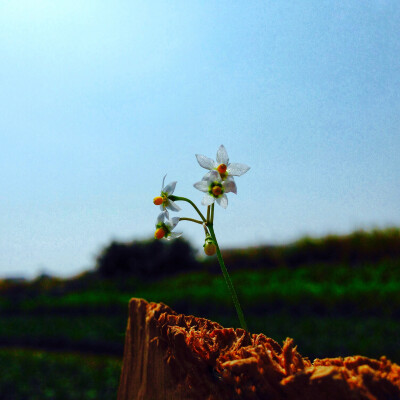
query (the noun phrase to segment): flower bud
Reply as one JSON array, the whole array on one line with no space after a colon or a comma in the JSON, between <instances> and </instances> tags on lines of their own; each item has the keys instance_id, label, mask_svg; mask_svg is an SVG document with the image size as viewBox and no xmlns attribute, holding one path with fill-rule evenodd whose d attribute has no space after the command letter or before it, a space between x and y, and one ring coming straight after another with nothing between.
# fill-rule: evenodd
<instances>
[{"instance_id":1,"label":"flower bud","mask_svg":"<svg viewBox=\"0 0 400 400\"><path fill-rule=\"evenodd\" d=\"M206 238L205 244L203 245L204 251L207 256L211 256L215 254L216 252L216 245L212 239L210 238Z\"/></svg>"}]
</instances>

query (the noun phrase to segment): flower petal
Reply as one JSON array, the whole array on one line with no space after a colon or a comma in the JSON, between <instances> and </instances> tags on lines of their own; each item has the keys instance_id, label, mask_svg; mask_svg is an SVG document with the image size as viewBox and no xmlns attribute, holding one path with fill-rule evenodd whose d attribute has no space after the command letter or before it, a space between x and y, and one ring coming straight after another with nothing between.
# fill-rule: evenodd
<instances>
[{"instance_id":1,"label":"flower petal","mask_svg":"<svg viewBox=\"0 0 400 400\"><path fill-rule=\"evenodd\" d=\"M202 205L208 206L209 205L213 204L215 200L216 199L212 196L208 194L204 196L202 200Z\"/></svg>"},{"instance_id":2,"label":"flower petal","mask_svg":"<svg viewBox=\"0 0 400 400\"><path fill-rule=\"evenodd\" d=\"M202 167L210 170L216 167L214 160L211 159L203 155L196 154L196 157L199 164Z\"/></svg>"},{"instance_id":3,"label":"flower petal","mask_svg":"<svg viewBox=\"0 0 400 400\"><path fill-rule=\"evenodd\" d=\"M161 190L161 193L163 191L165 179L167 175L166 173L163 178Z\"/></svg>"},{"instance_id":4,"label":"flower petal","mask_svg":"<svg viewBox=\"0 0 400 400\"><path fill-rule=\"evenodd\" d=\"M224 146L222 145L218 148L216 159L218 164L223 164L228 165L229 161L229 158L226 150Z\"/></svg>"},{"instance_id":5,"label":"flower petal","mask_svg":"<svg viewBox=\"0 0 400 400\"><path fill-rule=\"evenodd\" d=\"M176 181L169 183L163 190L163 192L167 193L169 195L173 193L175 189L177 182L178 181Z\"/></svg>"},{"instance_id":6,"label":"flower petal","mask_svg":"<svg viewBox=\"0 0 400 400\"><path fill-rule=\"evenodd\" d=\"M226 209L228 205L228 199L226 195L227 194L223 194L222 196L216 199L217 203L223 208Z\"/></svg>"},{"instance_id":7,"label":"flower petal","mask_svg":"<svg viewBox=\"0 0 400 400\"><path fill-rule=\"evenodd\" d=\"M209 182L213 182L216 181L220 182L222 181L219 173L215 170L211 171L210 171L208 179Z\"/></svg>"},{"instance_id":8,"label":"flower petal","mask_svg":"<svg viewBox=\"0 0 400 400\"><path fill-rule=\"evenodd\" d=\"M184 233L180 232L171 232L166 238L166 240L171 240L177 238L179 238Z\"/></svg>"},{"instance_id":9,"label":"flower petal","mask_svg":"<svg viewBox=\"0 0 400 400\"><path fill-rule=\"evenodd\" d=\"M179 217L175 217L171 218L168 222L167 220L166 224L168 226L170 230L173 230L175 228L178 223L180 219Z\"/></svg>"},{"instance_id":10,"label":"flower petal","mask_svg":"<svg viewBox=\"0 0 400 400\"><path fill-rule=\"evenodd\" d=\"M197 189L203 192L208 192L209 188L209 183L205 179L194 184L193 186Z\"/></svg>"},{"instance_id":11,"label":"flower petal","mask_svg":"<svg viewBox=\"0 0 400 400\"><path fill-rule=\"evenodd\" d=\"M165 209L164 204L162 204L161 203L160 208L163 212L164 213L166 218L169 219L169 215L168 210ZM162 220L161 222L163 222Z\"/></svg>"},{"instance_id":12,"label":"flower petal","mask_svg":"<svg viewBox=\"0 0 400 400\"><path fill-rule=\"evenodd\" d=\"M167 204L167 209L168 209L172 211L176 211L176 212L181 210L181 209L176 203L171 200L169 200Z\"/></svg>"},{"instance_id":13,"label":"flower petal","mask_svg":"<svg viewBox=\"0 0 400 400\"><path fill-rule=\"evenodd\" d=\"M212 173L212 171L207 172L203 177L202 180L205 181L210 180L210 177Z\"/></svg>"},{"instance_id":14,"label":"flower petal","mask_svg":"<svg viewBox=\"0 0 400 400\"><path fill-rule=\"evenodd\" d=\"M237 194L237 189L236 184L234 180L226 180L223 184L223 185L225 189L225 193L233 192L233 193Z\"/></svg>"},{"instance_id":15,"label":"flower petal","mask_svg":"<svg viewBox=\"0 0 400 400\"><path fill-rule=\"evenodd\" d=\"M165 212L163 212L158 215L156 225L157 227L157 224L162 223L164 222L166 214L165 216Z\"/></svg>"},{"instance_id":16,"label":"flower petal","mask_svg":"<svg viewBox=\"0 0 400 400\"><path fill-rule=\"evenodd\" d=\"M233 163L229 165L227 171L229 175L240 176L247 172L250 168L250 167L244 164L238 163Z\"/></svg>"}]
</instances>

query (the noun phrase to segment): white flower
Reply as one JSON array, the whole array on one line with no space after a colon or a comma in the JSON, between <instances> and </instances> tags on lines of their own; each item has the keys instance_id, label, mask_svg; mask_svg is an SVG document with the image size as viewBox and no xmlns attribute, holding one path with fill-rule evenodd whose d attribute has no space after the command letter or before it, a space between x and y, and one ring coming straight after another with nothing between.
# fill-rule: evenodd
<instances>
[{"instance_id":1,"label":"white flower","mask_svg":"<svg viewBox=\"0 0 400 400\"><path fill-rule=\"evenodd\" d=\"M165 237L168 241L169 240L180 237L182 234L182 232L171 232L175 228L179 221L179 217L173 217L170 221L169 219L165 220L168 216L166 211L159 214L157 218L156 225L155 223L156 230L154 235L155 239L161 239Z\"/></svg>"},{"instance_id":2,"label":"white flower","mask_svg":"<svg viewBox=\"0 0 400 400\"><path fill-rule=\"evenodd\" d=\"M177 182L175 181L170 183L166 186L164 188L164 185L166 174L163 179L161 190L161 194L153 199L153 203L156 205L160 205L161 210L166 212L166 216L169 217L169 215L167 209L171 210L172 211L180 211L181 209L176 203L169 199L169 196L172 195L175 189Z\"/></svg>"},{"instance_id":3,"label":"white flower","mask_svg":"<svg viewBox=\"0 0 400 400\"><path fill-rule=\"evenodd\" d=\"M232 192L236 193L236 186L234 180L228 180L222 181L220 174L214 170L208 174L208 176L203 178L203 180L196 183L194 185L195 188L207 194L202 198L202 204L208 206L212 204L216 201L222 208L227 208L228 204L228 199L225 193Z\"/></svg>"},{"instance_id":4,"label":"white flower","mask_svg":"<svg viewBox=\"0 0 400 400\"><path fill-rule=\"evenodd\" d=\"M215 161L203 155L196 154L197 160L200 166L211 171L205 175L204 179L207 179L212 171L217 171L220 176L222 181L228 180L234 182L233 176L240 176L247 172L251 168L245 164L237 163L229 163L229 158L225 148L222 144L218 149ZM236 194L236 188L234 192Z\"/></svg>"}]
</instances>

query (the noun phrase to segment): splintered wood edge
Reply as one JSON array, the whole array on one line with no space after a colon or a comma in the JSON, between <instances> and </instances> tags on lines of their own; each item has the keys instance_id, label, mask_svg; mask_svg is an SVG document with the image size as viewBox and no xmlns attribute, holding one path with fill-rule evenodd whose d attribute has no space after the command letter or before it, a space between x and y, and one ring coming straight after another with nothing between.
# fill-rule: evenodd
<instances>
[{"instance_id":1,"label":"splintered wood edge","mask_svg":"<svg viewBox=\"0 0 400 400\"><path fill-rule=\"evenodd\" d=\"M341 400L349 399L358 393L367 393L382 390L393 398L400 398L400 367L383 357L379 361L359 356L317 359L312 363L306 357L302 357L298 352L293 339L287 338L282 347L275 341L262 334L251 334L242 329L224 328L218 323L202 318L178 314L168 306L162 303L150 303L143 299L132 298L129 303L129 315L125 343L124 357L118 394L118 400L176 400L185 399L214 400L231 399L237 396L244 399L267 395L272 399L305 399L324 394L321 384L335 391ZM369 398L360 395L359 399Z\"/></svg>"}]
</instances>

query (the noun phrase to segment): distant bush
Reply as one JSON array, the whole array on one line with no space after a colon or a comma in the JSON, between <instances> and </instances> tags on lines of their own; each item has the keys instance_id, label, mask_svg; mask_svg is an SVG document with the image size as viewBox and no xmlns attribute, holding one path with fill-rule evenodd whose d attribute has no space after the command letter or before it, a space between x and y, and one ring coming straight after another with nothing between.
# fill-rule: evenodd
<instances>
[{"instance_id":1,"label":"distant bush","mask_svg":"<svg viewBox=\"0 0 400 400\"><path fill-rule=\"evenodd\" d=\"M126 243L113 241L110 245L106 247L96 259L96 269L100 276L107 278L133 276L146 280L163 277L184 271L189 271L197 269L201 266L195 259L195 252L191 245L185 240L181 238L170 242L157 240L137 241Z\"/></svg>"},{"instance_id":2,"label":"distant bush","mask_svg":"<svg viewBox=\"0 0 400 400\"><path fill-rule=\"evenodd\" d=\"M320 239L304 238L286 247L283 252L283 257L288 266L293 265L319 263L345 263L350 265L354 265L367 262L377 262L386 259L396 259L400 258L400 229L396 228L387 228L389 229L366 231L360 230L344 236L333 235L329 235Z\"/></svg>"},{"instance_id":3,"label":"distant bush","mask_svg":"<svg viewBox=\"0 0 400 400\"><path fill-rule=\"evenodd\" d=\"M322 263L327 265L340 263L352 266L364 263L373 263L388 259L400 259L400 228L387 228L387 229L367 231L356 231L348 235L330 235L320 238L305 237L291 244L275 246L261 246L243 249L222 250L225 262L230 270L249 268L255 269L284 266L289 268L307 264L312 265ZM219 271L218 261L214 259L209 259L204 261L209 271Z\"/></svg>"}]
</instances>

